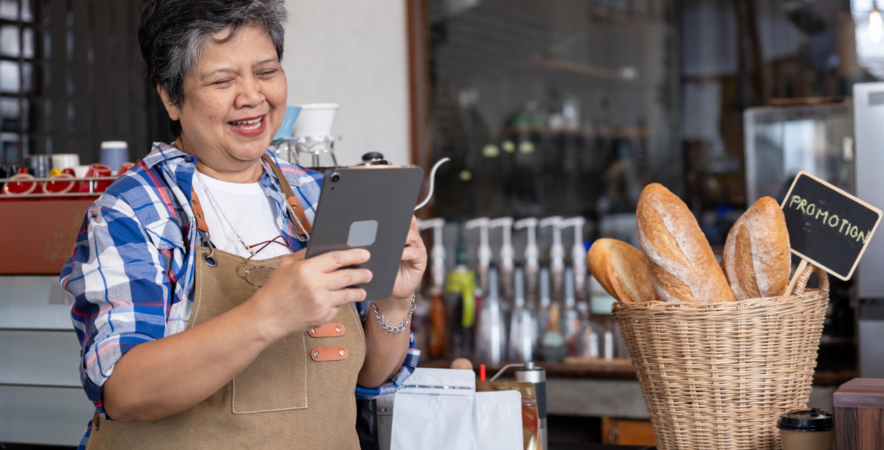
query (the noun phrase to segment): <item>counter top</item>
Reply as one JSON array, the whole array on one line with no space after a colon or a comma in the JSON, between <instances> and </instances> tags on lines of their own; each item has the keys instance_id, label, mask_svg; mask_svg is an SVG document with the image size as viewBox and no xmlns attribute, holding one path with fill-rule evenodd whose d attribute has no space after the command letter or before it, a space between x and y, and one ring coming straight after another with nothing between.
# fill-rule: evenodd
<instances>
[{"instance_id":1,"label":"counter top","mask_svg":"<svg viewBox=\"0 0 884 450\"><path fill-rule=\"evenodd\" d=\"M572 379L621 380L636 380L635 370L627 360L616 360L609 362L602 360L594 360L593 362L577 364L553 363L539 361L538 365L545 368L547 372L547 378ZM838 386L858 376L857 372L852 371L834 372L819 371L814 373L813 385L820 386ZM425 360L421 359L419 367L434 368L450 368L451 359L439 359ZM486 375L489 379L502 367L509 363L503 362L496 365L486 364ZM479 364L475 364L474 369L478 374ZM512 379L511 370L508 377Z\"/></svg>"},{"instance_id":2,"label":"counter top","mask_svg":"<svg viewBox=\"0 0 884 450\"><path fill-rule=\"evenodd\" d=\"M550 450L656 450L656 447L636 446L611 445L603 444L596 444L592 443L588 444L568 443L550 443Z\"/></svg>"}]
</instances>

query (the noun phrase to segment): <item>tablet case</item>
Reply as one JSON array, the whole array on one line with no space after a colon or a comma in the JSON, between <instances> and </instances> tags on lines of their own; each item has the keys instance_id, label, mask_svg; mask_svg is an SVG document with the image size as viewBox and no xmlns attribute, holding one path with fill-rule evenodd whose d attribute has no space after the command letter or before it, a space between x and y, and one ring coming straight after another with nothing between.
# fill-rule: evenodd
<instances>
[{"instance_id":1,"label":"tablet case","mask_svg":"<svg viewBox=\"0 0 884 450\"><path fill-rule=\"evenodd\" d=\"M382 300L388 298L392 292L423 178L423 170L416 166L358 166L333 168L325 172L306 257L310 258L330 252L355 248L366 248L372 255L367 263L358 266L372 271L373 277L371 282L359 286L367 292L366 300Z\"/></svg>"}]
</instances>

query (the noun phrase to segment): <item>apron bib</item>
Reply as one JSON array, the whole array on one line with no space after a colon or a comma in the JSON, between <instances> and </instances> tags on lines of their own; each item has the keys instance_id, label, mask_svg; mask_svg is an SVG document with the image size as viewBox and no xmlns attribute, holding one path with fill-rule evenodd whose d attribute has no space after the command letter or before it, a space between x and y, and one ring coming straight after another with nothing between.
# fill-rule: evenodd
<instances>
[{"instance_id":1,"label":"apron bib","mask_svg":"<svg viewBox=\"0 0 884 450\"><path fill-rule=\"evenodd\" d=\"M121 423L102 419L96 411L87 450L181 448L200 450L232 448L288 449L359 449L356 431L356 379L365 359L365 342L361 319L351 303L342 307L333 321L318 328L287 336L268 347L248 366L225 386L205 400L185 411L153 422ZM197 246L194 302L188 325L188 329L225 313L248 300L259 289L247 282L240 266L244 258L215 249ZM276 267L282 257L245 263L247 270L256 266ZM284 177L278 177L285 190L292 191ZM216 264L210 265L205 258L211 255Z\"/></svg>"}]
</instances>

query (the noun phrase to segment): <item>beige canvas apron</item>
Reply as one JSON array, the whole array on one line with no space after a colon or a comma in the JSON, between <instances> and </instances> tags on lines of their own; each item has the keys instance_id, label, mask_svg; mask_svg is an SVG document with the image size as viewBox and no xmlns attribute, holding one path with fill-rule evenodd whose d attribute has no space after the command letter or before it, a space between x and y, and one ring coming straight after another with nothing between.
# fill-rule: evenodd
<instances>
[{"instance_id":1,"label":"beige canvas apron","mask_svg":"<svg viewBox=\"0 0 884 450\"><path fill-rule=\"evenodd\" d=\"M356 418L355 394L356 380L365 358L365 339L360 318L354 307L349 304L340 309L333 322L307 332L293 334L269 346L245 369L218 392L186 411L152 422L122 423L101 419L97 412L94 416L92 433L87 446L87 450L122 449L234 449L244 448L267 449L359 449L355 428ZM259 289L247 282L240 266L243 258L215 249L214 254L215 266L208 264L205 258L212 250L198 246L196 255L194 304L188 324L188 329L221 315L246 301ZM251 262L245 267L263 266L276 267L282 257ZM287 182L273 165L287 195L292 191Z\"/></svg>"}]
</instances>

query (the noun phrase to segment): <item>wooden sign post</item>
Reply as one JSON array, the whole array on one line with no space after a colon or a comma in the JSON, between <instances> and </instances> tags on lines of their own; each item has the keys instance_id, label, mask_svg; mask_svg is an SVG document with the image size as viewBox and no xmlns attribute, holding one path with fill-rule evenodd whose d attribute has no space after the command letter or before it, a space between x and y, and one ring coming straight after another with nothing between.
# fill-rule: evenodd
<instances>
[{"instance_id":1,"label":"wooden sign post","mask_svg":"<svg viewBox=\"0 0 884 450\"><path fill-rule=\"evenodd\" d=\"M802 171L796 177L781 206L784 213L790 240L792 253L803 259L789 285L786 295L790 295L800 274L809 262L842 280L848 280L852 275L869 242L877 228L882 216L881 210L814 176Z\"/></svg>"}]
</instances>

